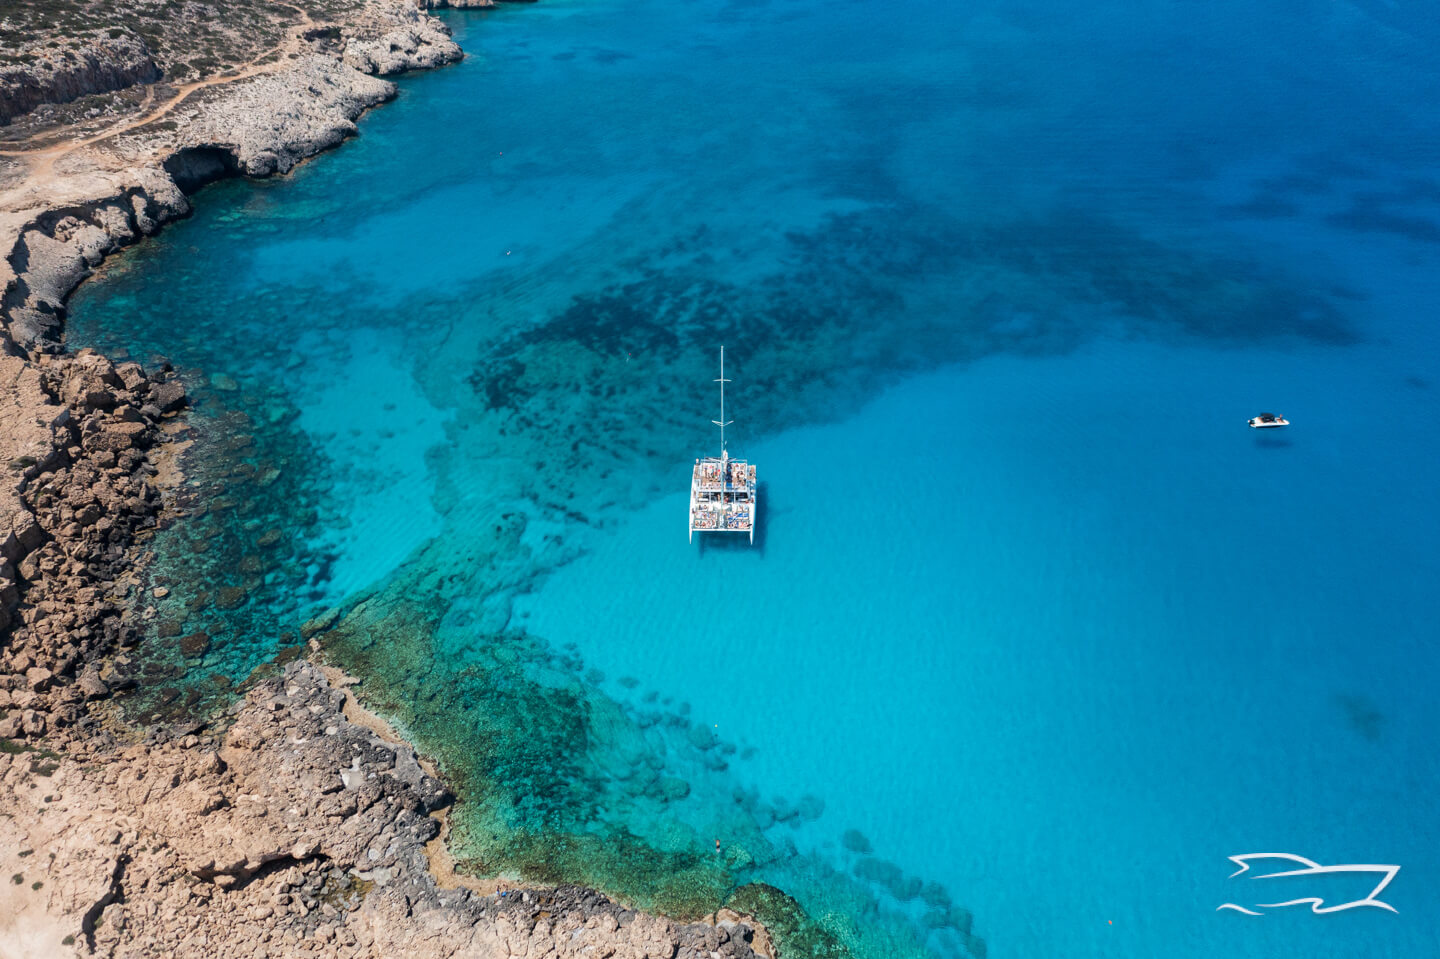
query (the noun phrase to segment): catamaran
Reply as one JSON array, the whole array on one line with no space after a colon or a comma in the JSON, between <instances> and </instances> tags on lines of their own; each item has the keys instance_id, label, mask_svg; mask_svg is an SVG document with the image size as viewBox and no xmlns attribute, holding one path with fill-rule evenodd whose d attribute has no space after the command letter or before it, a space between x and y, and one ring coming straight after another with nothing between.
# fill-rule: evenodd
<instances>
[{"instance_id":1,"label":"catamaran","mask_svg":"<svg viewBox=\"0 0 1440 959\"><path fill-rule=\"evenodd\" d=\"M693 467L689 509L689 538L692 543L695 532L733 532L748 533L750 544L754 543L754 530L757 501L756 467L745 460L731 458L726 447L724 431L733 421L725 420L724 387L729 380L724 377L724 350L723 345L720 352L720 377L716 380L720 385L720 420L711 421L721 429L721 448L719 456L696 459Z\"/></svg>"}]
</instances>

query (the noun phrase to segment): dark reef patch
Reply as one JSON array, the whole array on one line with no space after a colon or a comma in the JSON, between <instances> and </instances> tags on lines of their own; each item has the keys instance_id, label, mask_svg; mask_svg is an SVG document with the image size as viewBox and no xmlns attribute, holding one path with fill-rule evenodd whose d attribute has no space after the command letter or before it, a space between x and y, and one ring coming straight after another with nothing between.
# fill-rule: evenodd
<instances>
[{"instance_id":1,"label":"dark reef patch","mask_svg":"<svg viewBox=\"0 0 1440 959\"><path fill-rule=\"evenodd\" d=\"M628 60L635 59L634 55L622 51L607 49L601 49L590 52L591 59L598 63L605 64L612 64Z\"/></svg>"},{"instance_id":2,"label":"dark reef patch","mask_svg":"<svg viewBox=\"0 0 1440 959\"><path fill-rule=\"evenodd\" d=\"M1275 193L1263 192L1256 194L1244 203L1222 207L1221 213L1229 217L1244 219L1260 219L1264 220L1292 218L1300 214L1299 206Z\"/></svg>"},{"instance_id":3,"label":"dark reef patch","mask_svg":"<svg viewBox=\"0 0 1440 959\"><path fill-rule=\"evenodd\" d=\"M467 379L487 411L510 414L506 435L526 434L539 441L535 460L577 466L593 457L591 423L604 422L645 426L618 431L606 440L632 458L693 446L694 424L707 419L692 384L708 380L716 346L727 343L738 374L730 395L750 436L798 423L823 421L909 373L995 353L1041 354L1068 351L1093 335L1095 315L1108 317L1134 335L1187 335L1236 345L1288 336L1344 345L1357 339L1339 299L1247 261L1166 246L1098 216L1061 210L1044 219L983 226L967 225L919 208L886 207L829 217L815 230L790 232L781 239L775 270L743 284L717 279L703 264L712 237L704 227L665 242L638 279L578 294L563 309L486 350Z\"/></svg>"},{"instance_id":4,"label":"dark reef patch","mask_svg":"<svg viewBox=\"0 0 1440 959\"><path fill-rule=\"evenodd\" d=\"M1373 233L1387 233L1413 241L1433 244L1440 243L1440 223L1424 217L1394 213L1382 208L1357 205L1346 211L1330 215L1326 219L1331 225L1354 232Z\"/></svg>"}]
</instances>

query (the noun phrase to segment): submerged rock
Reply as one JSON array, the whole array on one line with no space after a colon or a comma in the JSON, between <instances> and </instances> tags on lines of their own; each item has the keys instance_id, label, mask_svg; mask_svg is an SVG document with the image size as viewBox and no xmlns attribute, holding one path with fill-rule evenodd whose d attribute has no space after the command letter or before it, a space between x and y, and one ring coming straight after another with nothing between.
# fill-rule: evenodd
<instances>
[{"instance_id":1,"label":"submerged rock","mask_svg":"<svg viewBox=\"0 0 1440 959\"><path fill-rule=\"evenodd\" d=\"M688 730L687 737L691 745L702 751L712 749L718 745L718 739L712 728L701 726L693 726Z\"/></svg>"},{"instance_id":2,"label":"submerged rock","mask_svg":"<svg viewBox=\"0 0 1440 959\"><path fill-rule=\"evenodd\" d=\"M920 879L913 877L903 877L893 882L888 884L887 888L896 899L902 902L910 902L920 895L923 885Z\"/></svg>"},{"instance_id":3,"label":"submerged rock","mask_svg":"<svg viewBox=\"0 0 1440 959\"><path fill-rule=\"evenodd\" d=\"M932 881L925 883L920 893L921 897L928 905L941 910L947 910L952 906L951 898L947 890L938 883Z\"/></svg>"},{"instance_id":4,"label":"submerged rock","mask_svg":"<svg viewBox=\"0 0 1440 959\"><path fill-rule=\"evenodd\" d=\"M182 636L179 643L180 652L187 657L196 657L203 656L209 650L211 643L211 638L208 633L201 631Z\"/></svg>"},{"instance_id":5,"label":"submerged rock","mask_svg":"<svg viewBox=\"0 0 1440 959\"><path fill-rule=\"evenodd\" d=\"M334 625L339 618L341 612L338 608L332 607L320 615L304 622L299 629L302 639L308 640L317 634L329 629Z\"/></svg>"},{"instance_id":6,"label":"submerged rock","mask_svg":"<svg viewBox=\"0 0 1440 959\"><path fill-rule=\"evenodd\" d=\"M825 806L824 800L813 795L807 794L802 796L797 806L797 813L802 820L811 821L819 819L823 814Z\"/></svg>"},{"instance_id":7,"label":"submerged rock","mask_svg":"<svg viewBox=\"0 0 1440 959\"><path fill-rule=\"evenodd\" d=\"M234 610L245 602L247 593L243 587L230 585L221 587L218 592L215 602L216 607L222 610Z\"/></svg>"},{"instance_id":8,"label":"submerged rock","mask_svg":"<svg viewBox=\"0 0 1440 959\"><path fill-rule=\"evenodd\" d=\"M666 802L682 800L690 795L690 784L683 779L671 776L665 776L658 780L659 792Z\"/></svg>"},{"instance_id":9,"label":"submerged rock","mask_svg":"<svg viewBox=\"0 0 1440 959\"><path fill-rule=\"evenodd\" d=\"M865 857L856 862L852 870L856 877L889 886L899 882L903 876L902 872L898 866L893 863L873 857Z\"/></svg>"}]
</instances>

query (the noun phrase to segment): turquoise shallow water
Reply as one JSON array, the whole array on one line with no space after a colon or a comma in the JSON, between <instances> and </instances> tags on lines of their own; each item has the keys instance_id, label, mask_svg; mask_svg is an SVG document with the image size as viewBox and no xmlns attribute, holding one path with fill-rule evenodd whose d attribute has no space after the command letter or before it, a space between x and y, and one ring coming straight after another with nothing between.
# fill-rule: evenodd
<instances>
[{"instance_id":1,"label":"turquoise shallow water","mask_svg":"<svg viewBox=\"0 0 1440 959\"><path fill-rule=\"evenodd\" d=\"M1018 5L547 4L450 18L470 57L455 69L403 79L400 102L365 119L359 140L281 180L207 187L192 218L124 258L75 296L71 343L171 358L196 392L193 511L156 538L156 579L176 587L155 617L145 710L201 703L298 641L301 621L334 603L349 610L334 646L472 792L458 844L478 869L549 867L648 902L690 902L693 888L763 879L791 892L855 953L944 955L1421 956L1436 952L1435 730L1437 392L1435 310L1440 303L1434 28L1419 7L1304 3L1177 12L1165 4L1091 3L1063 12ZM714 449L714 353L727 345L732 450L758 463L766 503L757 547L684 540L687 464ZM1398 909L1240 916L1215 906L1355 890L1247 892L1225 857L1259 851L1403 867L1384 898ZM656 894L637 858L605 859L633 846L687 879ZM1278 436L1244 428L1264 408L1295 421Z\"/></svg>"}]
</instances>

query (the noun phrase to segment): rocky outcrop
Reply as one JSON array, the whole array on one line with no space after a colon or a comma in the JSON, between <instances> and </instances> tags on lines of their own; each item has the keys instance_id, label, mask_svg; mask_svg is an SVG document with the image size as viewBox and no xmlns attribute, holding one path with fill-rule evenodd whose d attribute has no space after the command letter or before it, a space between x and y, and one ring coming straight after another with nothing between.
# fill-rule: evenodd
<instances>
[{"instance_id":1,"label":"rocky outcrop","mask_svg":"<svg viewBox=\"0 0 1440 959\"><path fill-rule=\"evenodd\" d=\"M107 255L155 231L164 223L189 213L190 207L185 195L163 169L146 168L135 172L132 185L115 194L86 204L46 212L30 221L21 231L9 259L17 277L0 300L0 319L8 319L8 333L15 343L27 349L58 349L65 298Z\"/></svg>"},{"instance_id":2,"label":"rocky outcrop","mask_svg":"<svg viewBox=\"0 0 1440 959\"><path fill-rule=\"evenodd\" d=\"M205 111L182 131L181 149L205 148L222 150L231 155L236 170L252 177L288 172L300 161L335 146L356 132L355 120L367 109L395 96L395 85L352 69L324 55L304 56L285 70L225 86L207 102Z\"/></svg>"},{"instance_id":3,"label":"rocky outcrop","mask_svg":"<svg viewBox=\"0 0 1440 959\"><path fill-rule=\"evenodd\" d=\"M345 44L343 58L344 63L369 74L388 75L412 70L438 67L462 59L463 53L443 23L411 9L405 23L375 38L351 37Z\"/></svg>"},{"instance_id":4,"label":"rocky outcrop","mask_svg":"<svg viewBox=\"0 0 1440 959\"><path fill-rule=\"evenodd\" d=\"M490 8L496 6L496 0L422 0L422 5L428 9L477 9Z\"/></svg>"},{"instance_id":5,"label":"rocky outcrop","mask_svg":"<svg viewBox=\"0 0 1440 959\"><path fill-rule=\"evenodd\" d=\"M69 361L59 356L65 301L76 286L108 255L189 213L188 193L216 177L241 173L258 176L286 171L356 132L355 121L367 109L393 96L395 86L323 54L298 55L270 71L205 90L194 104L162 126L117 138L104 153L87 153L68 162L67 173L54 181L15 189L0 208L0 232L11 244L0 263L0 469L7 463L12 476L0 474L0 639L16 626L19 597L27 581L17 566L53 534L25 503L37 477L53 474L48 482L70 482L59 472L78 465L76 451L98 455L101 469L122 488L142 480L131 460L159 416L173 412L184 390L175 382L125 383L140 392L99 409L57 399L57 384L71 374L62 370ZM379 34L397 39L384 45L396 55L385 61L384 70L434 65L456 59L461 53L441 25L404 3L372 3L364 8L361 37ZM51 55L55 62L91 64L87 77L96 82L131 75L152 81L154 67L142 45L127 33L96 43L90 59ZM41 88L6 71L9 109L22 101L16 97L69 95L74 90L64 80L45 88L50 93L23 93ZM63 569L66 576L80 575L55 556L32 562L34 573ZM140 496L140 512L104 527L108 532L148 518L153 511ZM91 449L93 443L119 443L120 433L136 441L130 447ZM116 408L127 419L111 428L94 417L112 415ZM65 367L90 369L91 359ZM60 78L64 70L35 67Z\"/></svg>"},{"instance_id":6,"label":"rocky outcrop","mask_svg":"<svg viewBox=\"0 0 1440 959\"><path fill-rule=\"evenodd\" d=\"M108 34L55 49L41 46L18 54L30 61L0 68L0 126L44 103L64 103L86 95L117 90L138 83L149 83L160 79L160 71L143 41L131 32L117 29Z\"/></svg>"},{"instance_id":7,"label":"rocky outcrop","mask_svg":"<svg viewBox=\"0 0 1440 959\"><path fill-rule=\"evenodd\" d=\"M625 959L752 959L768 939L738 915L721 913L707 923L682 925L624 908L596 892L572 887L527 889L500 882L484 888L441 887L430 870L426 849L441 827L430 814L453 801L447 789L421 769L411 749L348 720L342 711L347 696L303 660L287 667L284 676L258 684L234 710L234 724L224 736L201 727L154 733L144 742L119 749L95 739L75 758L28 752L0 756L0 806L15 813L0 820L0 868L22 878L1 891L0 941L17 941L21 930L41 928L50 940L34 955L63 955L62 941L101 956L262 956L401 957L610 956Z\"/></svg>"}]
</instances>

